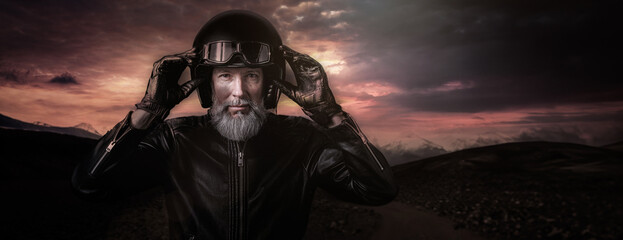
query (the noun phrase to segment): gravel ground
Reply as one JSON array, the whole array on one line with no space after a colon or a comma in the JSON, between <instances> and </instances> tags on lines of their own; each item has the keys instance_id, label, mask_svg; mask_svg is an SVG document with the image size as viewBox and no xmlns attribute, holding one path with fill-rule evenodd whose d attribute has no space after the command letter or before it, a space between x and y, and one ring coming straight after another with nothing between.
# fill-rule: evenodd
<instances>
[{"instance_id":1,"label":"gravel ground","mask_svg":"<svg viewBox=\"0 0 623 240\"><path fill-rule=\"evenodd\" d=\"M369 207L342 202L333 198L327 193L321 190L317 190L313 203L306 235L304 239L308 240L317 239L341 239L345 240L370 239L373 233L377 231L381 223L381 215Z\"/></svg>"},{"instance_id":2,"label":"gravel ground","mask_svg":"<svg viewBox=\"0 0 623 240\"><path fill-rule=\"evenodd\" d=\"M466 228L478 232L483 236L493 239L623 239L623 178L620 171L622 162L621 154L597 149L582 149L574 154L569 154L570 150L558 151L555 146L547 145L543 147L520 146L516 150L522 153L506 148L490 148L444 156L413 163L408 166L398 167L397 172L401 190L397 200L415 206L420 206L452 219L456 228ZM535 149L540 150L529 154L525 153ZM491 151L499 154L490 155Z\"/></svg>"},{"instance_id":3,"label":"gravel ground","mask_svg":"<svg viewBox=\"0 0 623 240\"><path fill-rule=\"evenodd\" d=\"M409 236L445 236L426 239L444 239L448 236L465 236L460 230L450 235L437 234L455 229L467 229L489 239L623 239L623 153L617 151L570 144L536 143L517 143L462 151L394 167L400 192L396 201L404 205L391 205L405 208L403 217L393 209L367 207L337 201L322 191L318 191L312 207L306 239L380 239L375 233L388 230L388 226L405 226L403 231L419 234ZM102 203L90 203L82 201L72 194L69 182L73 166L89 153L95 141L66 136L44 133L1 130L0 139L5 143L0 150L0 189L3 193L0 204L3 216L0 220L0 230L4 239L168 239L168 230L161 194L157 189L118 202ZM426 227L428 220L440 222L436 228ZM403 225L405 221L413 223L412 227ZM388 221L387 214L392 214L392 221ZM38 146L36 152L29 146Z\"/></svg>"}]
</instances>

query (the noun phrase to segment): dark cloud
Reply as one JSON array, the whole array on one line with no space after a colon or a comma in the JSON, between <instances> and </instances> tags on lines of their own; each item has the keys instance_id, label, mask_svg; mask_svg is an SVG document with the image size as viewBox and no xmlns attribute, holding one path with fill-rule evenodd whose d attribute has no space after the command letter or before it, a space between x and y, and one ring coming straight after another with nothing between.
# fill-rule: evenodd
<instances>
[{"instance_id":1,"label":"dark cloud","mask_svg":"<svg viewBox=\"0 0 623 240\"><path fill-rule=\"evenodd\" d=\"M0 82L8 82L19 83L21 79L19 75L22 73L14 69L10 69L12 70L0 70Z\"/></svg>"},{"instance_id":2,"label":"dark cloud","mask_svg":"<svg viewBox=\"0 0 623 240\"><path fill-rule=\"evenodd\" d=\"M566 142L584 144L588 143L585 138L581 137L582 133L580 129L576 127L569 128L557 127L550 127L546 128L532 128L521 133L513 139L518 142L537 141Z\"/></svg>"},{"instance_id":3,"label":"dark cloud","mask_svg":"<svg viewBox=\"0 0 623 240\"><path fill-rule=\"evenodd\" d=\"M74 76L66 72L60 75L56 76L49 81L49 83L65 85L67 84L72 85L78 85L79 83Z\"/></svg>"},{"instance_id":4,"label":"dark cloud","mask_svg":"<svg viewBox=\"0 0 623 240\"><path fill-rule=\"evenodd\" d=\"M353 3L359 11L349 19L364 46L346 60L355 67L351 71L361 77L350 81L386 81L407 91L381 100L390 103L397 103L415 110L450 112L471 112L589 102L618 101L623 100L623 83L618 69L622 63L620 42L622 38L614 34L618 20L618 5L615 1L593 2L582 1L543 3L528 3L484 1L381 1ZM469 82L473 87L452 91L429 91L451 82Z\"/></svg>"},{"instance_id":5,"label":"dark cloud","mask_svg":"<svg viewBox=\"0 0 623 240\"><path fill-rule=\"evenodd\" d=\"M422 90L403 93L397 93L381 97L378 99L391 105L396 104L415 110L422 111L457 112L470 112L493 111L523 108L553 107L561 105L588 103L614 102L623 101L623 83L599 83L591 81L589 77L581 82L580 80L567 82L557 81L555 76L550 77L529 77L521 78L508 76L508 78L501 78L495 81L484 78L470 80L474 86L465 88L445 91L436 91L434 87L430 92L427 87ZM442 88L442 84L436 88Z\"/></svg>"},{"instance_id":6,"label":"dark cloud","mask_svg":"<svg viewBox=\"0 0 623 240\"><path fill-rule=\"evenodd\" d=\"M142 68L149 68L153 62L164 55L183 51L190 48L195 34L206 21L219 12L230 9L253 9L268 17L278 5L269 3L222 1L176 1L175 3L167 1L140 1L136 2L118 1L56 1L52 3L40 1L8 1L0 2L0 19L5 27L0 28L0 64L15 66L17 70L33 69L44 75L67 71L80 75L83 81L91 81L116 73L129 74L127 73L142 74Z\"/></svg>"},{"instance_id":7,"label":"dark cloud","mask_svg":"<svg viewBox=\"0 0 623 240\"><path fill-rule=\"evenodd\" d=\"M147 59L156 60L162 55L182 51L178 46L189 46L197 30L213 15L223 10L234 8L252 9L269 18L290 42L321 40L337 43L339 47L348 47L350 54L344 58L347 78L334 77L343 83L384 82L398 87L406 91L376 99L380 104L397 105L418 111L457 112L472 112L590 102L623 101L623 87L618 70L621 64L621 38L616 34L617 10L615 1L586 2L582 1L534 3L483 1L411 1L401 0L379 1L349 1L338 2L324 1L307 2L287 1L262 3L217 1L202 2L184 1L173 3L162 1L125 2L121 1L59 1L54 4L42 4L37 1L3 1L0 18L7 27L0 29L0 52L0 63L19 62L19 69L39 69L45 72L79 71L85 82L112 71L131 72L133 67L128 62L145 62L144 67L149 67ZM452 82L469 83L471 87L447 91L435 91ZM4 72L3 81L15 79L10 72ZM327 46L317 45L318 52L326 52Z\"/></svg>"},{"instance_id":8,"label":"dark cloud","mask_svg":"<svg viewBox=\"0 0 623 240\"><path fill-rule=\"evenodd\" d=\"M391 86L401 90L382 96L335 87L336 96L354 98L370 104L370 108L409 115L419 111L446 112L476 112L580 104L595 106L590 112L580 109L574 114L550 113L536 113L507 125L552 124L571 122L590 122L603 123L599 119L621 120L621 113L598 113L600 103L623 101L623 83L619 69L622 64L621 38L617 33L620 9L618 1L548 1L538 2L475 0L462 1L450 0L431 1L413 0L361 1L237 1L102 1L64 0L52 2L6 0L0 2L0 19L4 27L0 28L0 84L10 86L48 88L78 95L116 91L109 83L146 81L153 62L164 55L183 51L190 47L195 34L206 21L219 12L230 9L248 9L260 13L274 23L288 45L295 43L328 55L339 49L337 56L344 58L328 67L344 68L341 73L329 73L332 86L351 84L380 83L373 86ZM516 139L543 139L548 136L562 140L579 141L574 134L585 134L565 129L536 129L517 134ZM63 72L70 72L79 78L79 85L46 84L52 77ZM474 144L496 143L496 138L483 138ZM77 79L59 77L58 81L72 84ZM119 105L102 111L121 111L127 107ZM410 119L402 127L411 127L415 120ZM374 122L380 126L384 121L380 115ZM85 107L69 104L65 109ZM614 135L603 139L615 139Z\"/></svg>"},{"instance_id":9,"label":"dark cloud","mask_svg":"<svg viewBox=\"0 0 623 240\"><path fill-rule=\"evenodd\" d=\"M23 85L29 83L32 79L30 70L22 70L11 68L6 68L4 69L0 67L0 85L5 85L18 86Z\"/></svg>"}]
</instances>

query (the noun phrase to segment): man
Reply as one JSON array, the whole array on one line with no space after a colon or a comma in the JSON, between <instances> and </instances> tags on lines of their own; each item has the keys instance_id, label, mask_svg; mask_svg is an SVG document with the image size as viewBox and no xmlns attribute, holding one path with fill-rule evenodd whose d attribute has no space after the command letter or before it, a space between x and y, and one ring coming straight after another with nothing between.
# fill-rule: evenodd
<instances>
[{"instance_id":1,"label":"man","mask_svg":"<svg viewBox=\"0 0 623 240\"><path fill-rule=\"evenodd\" d=\"M303 237L315 188L320 186L341 199L364 204L380 205L391 201L397 193L390 168L381 153L371 145L352 119L336 102L328 86L327 77L321 65L310 57L296 52L283 45L277 31L265 18L247 11L229 11L213 17L198 33L191 50L183 53L164 57L155 63L145 96L134 111L101 138L91 158L79 165L74 173L73 184L78 193L95 198L123 196L158 185L164 188L172 239L299 239ZM202 106L210 108L208 115L164 120L173 107L192 92L197 87ZM302 107L315 123L304 118L275 115L266 109L275 109L281 91ZM297 86L285 82L285 60L289 63L296 77ZM181 85L176 84L185 67L190 67L193 79Z\"/></svg>"}]
</instances>

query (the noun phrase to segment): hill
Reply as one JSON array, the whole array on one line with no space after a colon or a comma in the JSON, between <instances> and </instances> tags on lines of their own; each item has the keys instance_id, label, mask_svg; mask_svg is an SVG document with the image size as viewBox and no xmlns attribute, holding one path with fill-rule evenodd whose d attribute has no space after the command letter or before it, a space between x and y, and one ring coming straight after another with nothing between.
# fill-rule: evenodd
<instances>
[{"instance_id":1,"label":"hill","mask_svg":"<svg viewBox=\"0 0 623 240\"><path fill-rule=\"evenodd\" d=\"M0 190L2 194L0 201L0 210L3 215L0 221L0 230L4 239L120 239L140 236L144 239L153 239L168 236L162 201L155 189L120 202L93 203L81 200L73 194L70 181L73 170L77 163L88 156L95 145L95 140L63 134L0 128Z\"/></svg>"},{"instance_id":2,"label":"hill","mask_svg":"<svg viewBox=\"0 0 623 240\"><path fill-rule=\"evenodd\" d=\"M35 131L50 132L69 135L92 139L99 139L101 136L93 127L88 124L84 123L79 124L74 127L59 127L53 126L43 123L34 124L25 122L0 114L0 128L11 129L17 129Z\"/></svg>"},{"instance_id":3,"label":"hill","mask_svg":"<svg viewBox=\"0 0 623 240\"><path fill-rule=\"evenodd\" d=\"M614 143L603 146L603 148L605 148L618 151L623 151L623 141L619 141L619 142Z\"/></svg>"},{"instance_id":4,"label":"hill","mask_svg":"<svg viewBox=\"0 0 623 240\"><path fill-rule=\"evenodd\" d=\"M504 144L464 150L397 166L394 168L397 180L400 184L401 191L397 200L416 206L422 206L444 216L452 218L458 228L468 228L479 232L483 235L495 239L529 239L548 238L571 239L621 239L623 235L623 191L623 153L607 149L567 143L534 142Z\"/></svg>"},{"instance_id":5,"label":"hill","mask_svg":"<svg viewBox=\"0 0 623 240\"><path fill-rule=\"evenodd\" d=\"M387 226L406 226L392 236L404 236L403 232L423 231L421 235L408 236L445 236L454 227L476 232L490 239L528 239L547 238L570 239L623 239L623 223L622 165L623 153L609 149L563 143L532 142L505 144L464 150L393 167L400 190L397 199L387 207L369 207L340 202L320 190L314 200L306 239L386 239L375 232ZM0 222L0 230L7 239L168 239L168 226L161 192L157 188L118 202L90 203L77 198L71 191L70 180L73 167L81 160L89 156L95 140L60 134L9 129L0 129L0 190L3 194L0 203L4 218ZM389 222L385 214L391 210L395 222ZM426 216L428 212L440 214L441 218ZM434 226L421 221L435 220ZM425 231L445 233L427 235ZM442 228L438 226L440 222L449 225ZM416 217L404 215L418 213ZM473 237L459 239L479 239Z\"/></svg>"}]
</instances>

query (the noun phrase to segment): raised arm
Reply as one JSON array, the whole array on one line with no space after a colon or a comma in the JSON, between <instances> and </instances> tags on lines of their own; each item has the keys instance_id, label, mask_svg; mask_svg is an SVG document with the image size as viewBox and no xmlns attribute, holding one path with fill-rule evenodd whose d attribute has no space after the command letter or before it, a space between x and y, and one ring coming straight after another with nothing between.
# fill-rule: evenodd
<instances>
[{"instance_id":1,"label":"raised arm","mask_svg":"<svg viewBox=\"0 0 623 240\"><path fill-rule=\"evenodd\" d=\"M79 164L74 171L72 182L75 191L89 198L102 198L110 196L113 191L125 195L157 184L158 177L161 173L163 155L160 151L166 150L166 139L172 137L166 129L166 124L161 124L172 108L185 98L199 85L205 80L201 79L193 79L179 86L177 82L186 67L193 64L195 57L194 48L183 53L166 56L155 62L144 97L140 103L136 104L137 110L130 113L110 131L99 140L90 158ZM150 135L149 139L145 140L146 135Z\"/></svg>"},{"instance_id":2,"label":"raised arm","mask_svg":"<svg viewBox=\"0 0 623 240\"><path fill-rule=\"evenodd\" d=\"M396 195L398 190L393 178L393 173L382 153L371 144L356 123L347 113L343 112L341 106L337 104L328 84L327 76L321 65L308 55L299 53L285 46L281 46L284 57L291 67L295 75L297 85L295 86L287 82L274 81L276 85L282 90L284 94L301 106L304 112L324 129L331 144L324 144L325 148L319 149L316 156L317 160L311 173L314 178L318 179L320 186L344 200L366 204L379 205L391 201Z\"/></svg>"}]
</instances>

